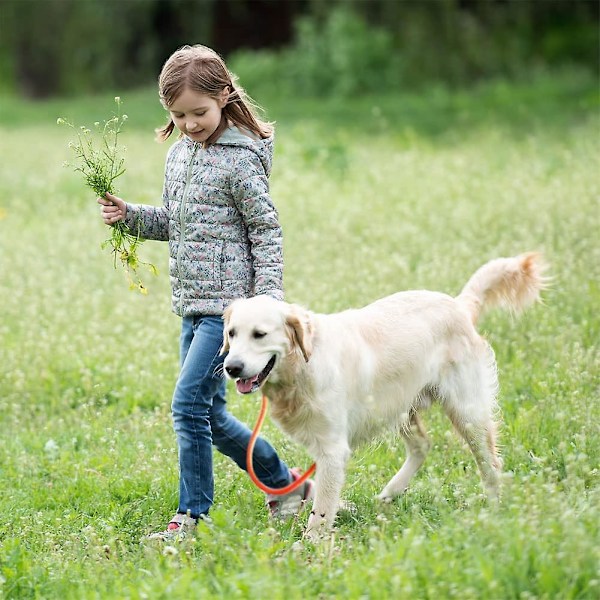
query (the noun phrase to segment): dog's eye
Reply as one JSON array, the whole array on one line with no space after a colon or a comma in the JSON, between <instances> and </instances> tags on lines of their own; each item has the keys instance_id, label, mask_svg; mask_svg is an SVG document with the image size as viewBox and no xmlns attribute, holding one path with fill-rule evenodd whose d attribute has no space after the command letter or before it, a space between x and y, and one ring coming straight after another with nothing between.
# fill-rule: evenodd
<instances>
[{"instance_id":1,"label":"dog's eye","mask_svg":"<svg viewBox=\"0 0 600 600\"><path fill-rule=\"evenodd\" d=\"M228 333L229 338L231 338L235 337L236 332L233 328L229 330Z\"/></svg>"},{"instance_id":2,"label":"dog's eye","mask_svg":"<svg viewBox=\"0 0 600 600\"><path fill-rule=\"evenodd\" d=\"M255 330L253 333L253 337L256 339L260 339L265 337L266 336L266 332Z\"/></svg>"}]
</instances>

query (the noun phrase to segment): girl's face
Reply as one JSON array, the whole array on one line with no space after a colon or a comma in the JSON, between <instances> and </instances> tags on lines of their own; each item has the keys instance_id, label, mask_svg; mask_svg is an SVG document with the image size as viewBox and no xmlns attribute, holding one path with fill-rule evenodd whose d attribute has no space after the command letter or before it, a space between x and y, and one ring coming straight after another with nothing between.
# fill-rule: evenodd
<instances>
[{"instance_id":1,"label":"girl's face","mask_svg":"<svg viewBox=\"0 0 600 600\"><path fill-rule=\"evenodd\" d=\"M222 110L226 103L228 95L227 88L224 89L220 97L216 99L186 87L169 108L170 115L174 123L179 130L195 142L205 142L215 131L220 123Z\"/></svg>"}]
</instances>

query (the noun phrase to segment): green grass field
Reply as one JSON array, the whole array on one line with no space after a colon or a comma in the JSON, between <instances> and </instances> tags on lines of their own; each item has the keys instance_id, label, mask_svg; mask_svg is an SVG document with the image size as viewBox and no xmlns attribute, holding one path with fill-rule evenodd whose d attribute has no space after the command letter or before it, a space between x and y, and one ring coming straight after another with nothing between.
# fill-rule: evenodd
<instances>
[{"instance_id":1,"label":"green grass field","mask_svg":"<svg viewBox=\"0 0 600 600\"><path fill-rule=\"evenodd\" d=\"M147 275L148 297L129 291L124 277L100 245L108 235L93 196L84 189L78 175L61 165L68 158L69 131L55 125L58 115L86 124L109 116L113 96L33 104L6 98L0 105L0 598L264 598L591 599L600 597L600 359L598 350L600 327L600 124L596 81L583 75L562 74L521 85L491 83L464 93L434 88L423 94L339 102L261 100L279 125L272 188L285 234L287 299L325 313L360 305L401 289L428 288L455 294L479 265L492 258L536 249L544 252L555 280L544 301L517 320L502 312L489 314L479 327L496 349L501 379L503 499L498 508L484 502L473 458L437 408L424 418L435 446L407 494L391 505L379 506L374 497L403 461L404 447L391 435L356 451L350 462L344 495L359 507L355 516L341 516L331 537L320 545L299 542L305 518L285 524L269 523L261 494L235 466L217 454L214 524L173 548L140 544L143 535L162 527L177 507L176 447L168 408L178 368L178 318L170 313L166 245L148 241L139 254L159 267L159 277ZM164 118L153 90L122 94L129 121L125 135L127 172L118 182L121 195L132 202L159 203L166 146L153 143L153 130ZM267 421L264 431L289 464L308 466L310 458ZM240 397L230 388L230 411L252 425L258 413L260 397Z\"/></svg>"}]
</instances>

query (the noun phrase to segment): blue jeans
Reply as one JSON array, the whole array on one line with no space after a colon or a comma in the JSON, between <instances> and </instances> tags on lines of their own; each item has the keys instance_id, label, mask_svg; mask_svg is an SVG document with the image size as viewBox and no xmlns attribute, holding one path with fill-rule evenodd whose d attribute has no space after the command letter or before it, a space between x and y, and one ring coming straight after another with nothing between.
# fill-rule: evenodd
<instances>
[{"instance_id":1,"label":"blue jeans","mask_svg":"<svg viewBox=\"0 0 600 600\"><path fill-rule=\"evenodd\" d=\"M208 514L213 502L214 490L212 451L212 444L223 454L233 459L242 469L246 470L246 450L252 433L248 428L228 413L225 398L226 388L223 372L223 361L225 357L219 354L223 340L223 322L220 316L200 316L183 317L180 344L181 369L174 393L172 405L173 421L178 443L180 480L178 513L190 513L193 518ZM261 481L272 487L282 487L290 483L292 479L288 468L270 444L261 438L256 441L253 457L255 472Z\"/></svg>"}]
</instances>

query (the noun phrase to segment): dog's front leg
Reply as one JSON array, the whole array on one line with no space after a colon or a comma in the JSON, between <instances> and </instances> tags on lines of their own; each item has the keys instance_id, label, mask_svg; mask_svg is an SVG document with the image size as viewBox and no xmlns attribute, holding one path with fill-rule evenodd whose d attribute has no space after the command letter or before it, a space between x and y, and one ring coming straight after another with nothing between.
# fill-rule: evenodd
<instances>
[{"instance_id":1,"label":"dog's front leg","mask_svg":"<svg viewBox=\"0 0 600 600\"><path fill-rule=\"evenodd\" d=\"M333 524L339 507L341 492L344 483L346 463L350 454L349 448L345 444L341 444L320 454L316 460L317 468L315 483L316 488L314 502L305 533L308 538L315 540L322 536Z\"/></svg>"}]
</instances>

